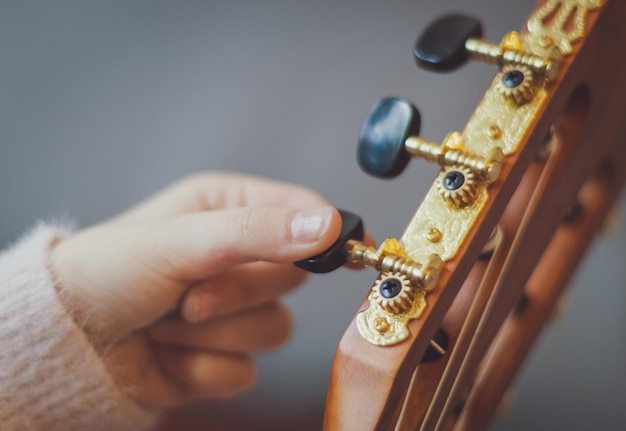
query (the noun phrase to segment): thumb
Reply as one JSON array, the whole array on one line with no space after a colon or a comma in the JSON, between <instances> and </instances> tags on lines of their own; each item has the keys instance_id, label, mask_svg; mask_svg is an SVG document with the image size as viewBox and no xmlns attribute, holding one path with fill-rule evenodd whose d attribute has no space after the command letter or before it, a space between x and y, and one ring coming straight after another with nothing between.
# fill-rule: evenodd
<instances>
[{"instance_id":1,"label":"thumb","mask_svg":"<svg viewBox=\"0 0 626 431\"><path fill-rule=\"evenodd\" d=\"M256 261L266 261L278 263L294 262L319 253L332 245L339 235L341 228L341 218L337 210L329 206L321 207L298 208L261 206L209 211L187 214L159 223L146 248L153 251L155 259L166 264L160 268L169 277L181 280L196 280L210 276L238 264Z\"/></svg>"}]
</instances>

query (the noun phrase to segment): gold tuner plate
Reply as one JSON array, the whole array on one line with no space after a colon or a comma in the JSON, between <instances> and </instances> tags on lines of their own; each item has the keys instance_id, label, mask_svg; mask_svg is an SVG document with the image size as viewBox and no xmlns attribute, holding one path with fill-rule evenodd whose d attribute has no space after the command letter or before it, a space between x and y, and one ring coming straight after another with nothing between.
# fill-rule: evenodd
<instances>
[{"instance_id":1,"label":"gold tuner plate","mask_svg":"<svg viewBox=\"0 0 626 431\"><path fill-rule=\"evenodd\" d=\"M551 56L556 50L560 56L569 55L572 51L572 45L584 37L587 17L589 11L599 8L602 4L602 0L548 0L531 16L527 23L528 32L524 36L523 43L538 55Z\"/></svg>"},{"instance_id":2,"label":"gold tuner plate","mask_svg":"<svg viewBox=\"0 0 626 431\"><path fill-rule=\"evenodd\" d=\"M375 345L384 346L396 344L406 339L410 335L407 325L410 320L419 318L427 305L425 298L426 291L413 285L402 273L386 272L377 280L368 297L370 305L368 309L358 314L356 321L358 331L366 340Z\"/></svg>"},{"instance_id":3,"label":"gold tuner plate","mask_svg":"<svg viewBox=\"0 0 626 431\"><path fill-rule=\"evenodd\" d=\"M442 263L441 258L436 255L430 256L424 264L411 260L396 238L387 238L377 250L358 241L347 241L346 248L349 255L349 260L367 265L375 268L381 272L381 276L375 283L368 296L369 308L357 315L357 327L361 335L368 341L374 344L383 346L396 344L407 338L409 334L407 325L410 320L419 318L427 305L425 297L436 286Z\"/></svg>"}]
</instances>

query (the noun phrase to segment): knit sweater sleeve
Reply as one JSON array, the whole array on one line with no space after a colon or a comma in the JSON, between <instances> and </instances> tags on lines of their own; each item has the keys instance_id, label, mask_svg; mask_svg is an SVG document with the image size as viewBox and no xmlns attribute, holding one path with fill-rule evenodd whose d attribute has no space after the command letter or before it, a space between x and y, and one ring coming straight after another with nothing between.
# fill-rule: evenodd
<instances>
[{"instance_id":1,"label":"knit sweater sleeve","mask_svg":"<svg viewBox=\"0 0 626 431\"><path fill-rule=\"evenodd\" d=\"M82 430L141 430L152 424L155 418L138 406L117 386L102 360L81 329L77 326L60 301L48 266L52 240L67 234L63 229L41 224L11 248L0 254L0 422L4 431L23 430L41 431Z\"/></svg>"}]
</instances>

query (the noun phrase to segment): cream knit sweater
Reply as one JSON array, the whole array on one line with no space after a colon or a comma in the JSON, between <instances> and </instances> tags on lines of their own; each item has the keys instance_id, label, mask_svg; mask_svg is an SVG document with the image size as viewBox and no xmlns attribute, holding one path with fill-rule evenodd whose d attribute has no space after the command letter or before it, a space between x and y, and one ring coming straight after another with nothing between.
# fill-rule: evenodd
<instances>
[{"instance_id":1,"label":"cream knit sweater","mask_svg":"<svg viewBox=\"0 0 626 431\"><path fill-rule=\"evenodd\" d=\"M56 291L53 278L48 268L50 245L54 239L67 234L63 229L41 224L11 248L0 254L0 431L25 430L65 431L80 430L143 430L155 421L153 417L134 403L116 384L106 369L102 359L61 303Z\"/></svg>"}]
</instances>

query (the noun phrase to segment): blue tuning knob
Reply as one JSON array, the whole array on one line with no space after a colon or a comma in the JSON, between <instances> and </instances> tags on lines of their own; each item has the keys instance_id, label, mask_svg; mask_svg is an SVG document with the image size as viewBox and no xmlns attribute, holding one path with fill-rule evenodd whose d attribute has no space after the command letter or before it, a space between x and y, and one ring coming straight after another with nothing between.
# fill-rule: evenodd
<instances>
[{"instance_id":1,"label":"blue tuning knob","mask_svg":"<svg viewBox=\"0 0 626 431\"><path fill-rule=\"evenodd\" d=\"M385 98L375 104L365 121L362 127L359 139L357 154L358 163L363 170L369 174L383 178L392 178L400 174L406 166L411 156L405 149L405 141L410 136L415 136L419 134L421 123L419 111L407 100L396 98Z\"/></svg>"},{"instance_id":2,"label":"blue tuning knob","mask_svg":"<svg viewBox=\"0 0 626 431\"><path fill-rule=\"evenodd\" d=\"M480 39L482 35L482 26L478 20L464 15L448 15L439 19L426 28L417 41L414 50L414 54L419 67L438 72L444 72L453 70L464 64L469 58L470 54L464 45L468 39Z\"/></svg>"}]
</instances>

